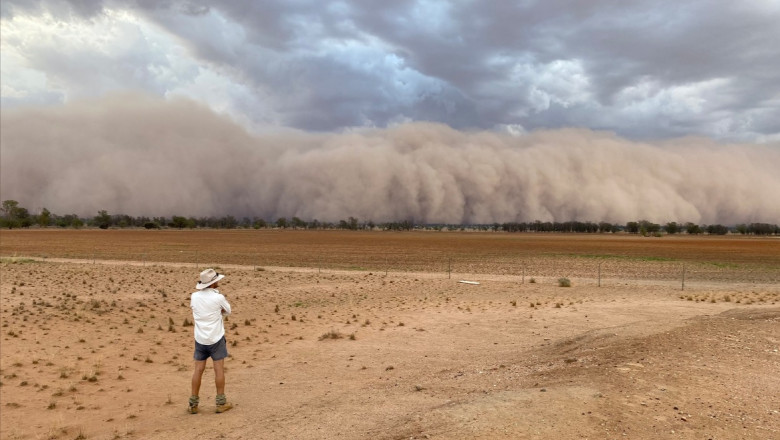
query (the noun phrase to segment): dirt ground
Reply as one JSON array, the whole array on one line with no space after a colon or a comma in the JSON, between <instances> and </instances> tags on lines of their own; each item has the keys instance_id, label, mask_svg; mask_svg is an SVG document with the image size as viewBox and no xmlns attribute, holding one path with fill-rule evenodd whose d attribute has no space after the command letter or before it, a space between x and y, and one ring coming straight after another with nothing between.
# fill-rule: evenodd
<instances>
[{"instance_id":1,"label":"dirt ground","mask_svg":"<svg viewBox=\"0 0 780 440\"><path fill-rule=\"evenodd\" d=\"M230 355L226 362L227 397L236 407L225 414L214 414L213 369L206 369L201 394L201 414L187 415L193 344L189 295L194 289L199 268L190 260L161 262L148 258L130 261L54 258L69 256L27 238L31 251L16 242L18 235L2 233L0 272L0 439L178 439L183 438L272 439L474 439L510 438L653 439L780 439L780 287L776 281L778 240L755 246L736 241L728 247L752 249L736 255L707 248L713 243L702 239L701 249L677 258L690 265L707 264L725 271L729 277L698 280L683 291L675 281L609 273L600 288L588 269L576 273L571 287L559 287L557 273L528 273L522 278L496 270L437 272L382 271L364 267L353 270L271 266L224 259L214 265L227 276L219 287L234 307L226 326ZM620 255L621 272L634 265L645 268L659 254L640 249L629 259L613 249L630 246L618 241L599 250L536 250L520 257L553 255L557 271L592 260L581 255ZM479 285L458 283L463 280L480 281Z\"/></svg>"}]
</instances>

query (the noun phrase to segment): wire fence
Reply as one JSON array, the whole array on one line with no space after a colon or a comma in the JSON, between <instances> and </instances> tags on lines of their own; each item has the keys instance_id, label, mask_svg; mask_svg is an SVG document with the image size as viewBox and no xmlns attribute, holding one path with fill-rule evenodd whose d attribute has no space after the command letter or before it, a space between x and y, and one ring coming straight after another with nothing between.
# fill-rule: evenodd
<instances>
[{"instance_id":1,"label":"wire fence","mask_svg":"<svg viewBox=\"0 0 780 440\"><path fill-rule=\"evenodd\" d=\"M172 245L143 249L113 245L83 250L42 253L28 256L42 258L59 258L74 259L97 264L107 260L142 265L167 264L190 265L196 269L214 266L242 266L253 268L281 267L314 270L320 273L331 271L368 271L387 274L413 273L417 276L439 278L500 279L521 283L554 282L561 278L568 278L573 284L603 286L626 284L662 285L682 289L703 288L741 288L752 285L760 285L780 289L780 267L750 263L712 263L663 259L559 255L524 256L500 254L483 254L476 256L463 253L383 251L335 252L313 249L309 252L300 252L277 254L250 251L246 249L232 249L210 252L183 248Z\"/></svg>"}]
</instances>

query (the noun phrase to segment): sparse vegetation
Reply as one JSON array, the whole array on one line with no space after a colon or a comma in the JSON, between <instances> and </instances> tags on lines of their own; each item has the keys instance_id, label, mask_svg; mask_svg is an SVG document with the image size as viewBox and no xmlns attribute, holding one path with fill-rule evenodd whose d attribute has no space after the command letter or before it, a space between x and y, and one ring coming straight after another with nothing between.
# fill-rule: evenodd
<instances>
[{"instance_id":1,"label":"sparse vegetation","mask_svg":"<svg viewBox=\"0 0 780 440\"><path fill-rule=\"evenodd\" d=\"M319 341L325 340L332 339L330 340L340 339L344 337L344 336L341 332L331 329L329 332L325 333L319 337Z\"/></svg>"},{"instance_id":2,"label":"sparse vegetation","mask_svg":"<svg viewBox=\"0 0 780 440\"><path fill-rule=\"evenodd\" d=\"M650 346L629 345L631 334L615 330L621 337L607 340L613 333L598 332L613 319L604 310L630 313L630 307L642 307L642 312L657 318L663 302L671 300L689 316L696 313L714 315L726 310L762 317L780 297L761 283L748 283L746 274L764 276L748 258L734 263L706 260L691 262L681 256L602 256L573 253L541 257L539 262L526 262L539 283L520 285L520 265L513 269L488 262L468 269L458 260L455 273L489 274L480 287L457 288L440 273L391 273L387 278L375 272L354 273L303 268L255 272L251 264L243 268L219 257L230 272L223 289L237 312L224 326L230 330L231 357L226 365L233 372L231 386L241 386L259 364L294 365L302 371L318 371L323 355L328 356L327 371L309 376L317 394L334 389L349 381L361 381L359 389L380 389L394 400L419 390L435 399L465 390L492 393L531 387L537 380L550 391L545 397L560 397L551 386L562 368L582 367L578 375L618 371L627 378L640 373L639 366L623 365L627 362L646 365L642 373L650 377L664 364ZM51 437L74 439L80 419L99 421L84 428L89 438L110 438L114 430L123 438L147 438L155 435L145 422L155 419L153 411L179 413L180 398L171 399L175 386L164 380L150 403L116 407L114 400L136 402L143 397L147 378L176 376L187 381L192 371L191 356L192 332L181 327L191 325L187 294L192 287L194 256L179 265L135 261L132 265L47 262L39 265L3 263L2 289L4 293L2 330L3 358L3 420L12 423L29 416L43 421L72 416ZM702 347L755 359L749 367L767 373L755 358L774 355L775 344L751 340L749 325L766 326L764 318L754 320L708 319L707 326L734 325L735 331L690 339L672 328L671 353L663 353L681 370L690 366L687 358L673 358L678 348L698 354L690 359L713 365L709 355L701 356ZM647 394L661 399L659 407L692 394L680 380L654 377L653 383L678 386L672 394L648 388ZM28 425L19 430L19 438L49 438L44 428ZM574 291L557 288L558 272L580 281ZM596 268L602 263L607 287L596 291ZM679 290L679 269L684 260L688 266L685 291ZM626 354L604 358L614 343L629 349ZM648 243L688 240L685 235L661 240L626 237ZM640 396L628 378L621 383L627 394ZM154 277L156 285L133 287L144 276ZM542 358L510 355L517 347ZM713 414L725 414L723 405L711 400ZM349 403L373 403L357 392ZM339 416L342 406L315 408ZM340 266L374 269L370 261ZM528 376L529 366L541 367L540 375ZM302 408L301 415L313 418L312 408ZM123 424L138 430L133 436L127 435ZM726 285L732 272L739 287ZM458 364L443 365L457 352ZM652 339L664 342L668 328ZM566 330L571 322L578 329L575 335ZM430 375L418 376L421 368L429 368ZM5 427L1 436L15 438ZM622 265L637 271L620 273ZM212 391L211 376L203 383ZM139 231L157 237L166 233ZM647 267L658 272L641 274ZM658 275L661 283L648 282ZM716 391L723 381L713 381ZM176 230L175 235L195 234ZM93 231L102 236L113 232Z\"/></svg>"}]
</instances>

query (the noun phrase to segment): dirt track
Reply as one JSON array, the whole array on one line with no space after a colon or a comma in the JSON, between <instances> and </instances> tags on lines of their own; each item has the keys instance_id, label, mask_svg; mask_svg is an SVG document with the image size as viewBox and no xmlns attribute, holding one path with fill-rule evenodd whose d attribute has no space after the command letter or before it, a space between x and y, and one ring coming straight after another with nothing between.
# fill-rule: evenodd
<instances>
[{"instance_id":1,"label":"dirt track","mask_svg":"<svg viewBox=\"0 0 780 440\"><path fill-rule=\"evenodd\" d=\"M780 324L780 289L776 284L698 283L684 291L663 284L614 279L602 287L575 279L572 288L557 287L554 277L539 277L536 283L519 284L516 276L482 276L480 285L466 285L439 275L370 271L299 271L224 265L228 276L221 288L233 305L234 313L227 325L231 356L227 363L227 394L237 407L226 414L213 414L213 372L206 371L202 395L203 414L185 415L191 369L192 328L181 325L190 316L188 298L198 273L194 265L100 264L5 259L0 268L2 308L2 386L0 390L0 438L127 438L177 439L198 434L210 438L345 438L349 439L454 438L780 438ZM744 255L742 265L776 265L771 258L750 263ZM328 332L342 334L344 338L320 340ZM2 233L2 254L7 256L6 233Z\"/></svg>"}]
</instances>

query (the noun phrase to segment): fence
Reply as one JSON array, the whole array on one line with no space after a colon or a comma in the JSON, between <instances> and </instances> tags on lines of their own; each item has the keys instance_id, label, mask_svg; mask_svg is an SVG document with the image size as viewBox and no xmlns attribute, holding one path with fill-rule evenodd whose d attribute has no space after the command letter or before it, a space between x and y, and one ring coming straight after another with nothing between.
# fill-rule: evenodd
<instances>
[{"instance_id":1,"label":"fence","mask_svg":"<svg viewBox=\"0 0 780 440\"><path fill-rule=\"evenodd\" d=\"M737 286L764 285L780 288L780 268L771 265L730 263L713 263L666 259L560 255L513 256L499 253L474 256L462 253L383 251L335 252L313 249L309 252L298 251L281 254L251 252L244 249L215 249L208 251L188 249L172 245L143 249L113 245L93 248L88 250L41 253L26 256L42 258L65 258L97 263L103 260L125 261L140 265L167 264L191 265L197 269L212 266L281 267L306 268L320 272L335 271L369 271L388 274L411 273L424 277L512 280L519 283L548 282L564 277L576 285L606 286L620 284L638 284L661 285L681 289L702 287L715 288L733 288Z\"/></svg>"}]
</instances>

